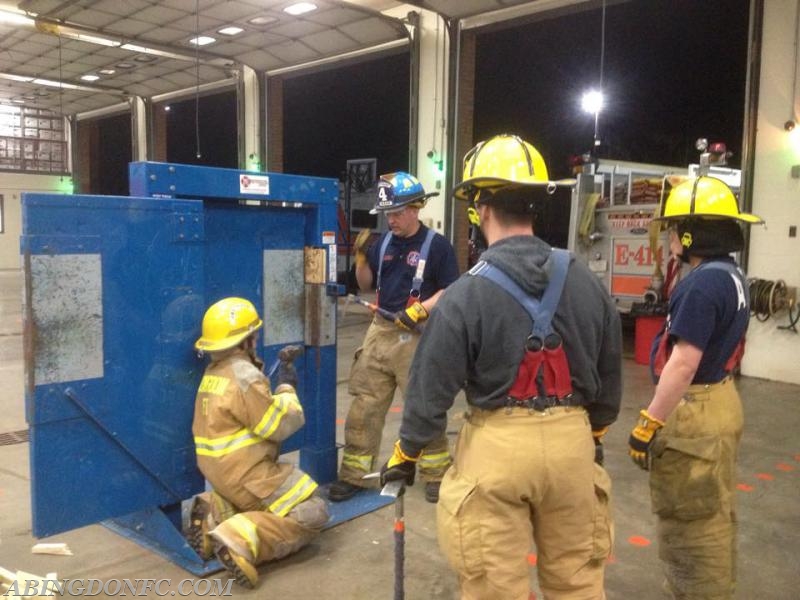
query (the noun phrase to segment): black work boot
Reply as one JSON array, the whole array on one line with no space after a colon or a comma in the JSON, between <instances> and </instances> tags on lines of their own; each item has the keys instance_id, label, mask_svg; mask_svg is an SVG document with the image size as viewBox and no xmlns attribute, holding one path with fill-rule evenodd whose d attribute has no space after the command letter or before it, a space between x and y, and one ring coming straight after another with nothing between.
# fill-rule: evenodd
<instances>
[{"instance_id":1,"label":"black work boot","mask_svg":"<svg viewBox=\"0 0 800 600\"><path fill-rule=\"evenodd\" d=\"M330 485L328 495L329 500L336 502L347 500L365 488L355 485L343 480L337 480Z\"/></svg>"},{"instance_id":2,"label":"black work boot","mask_svg":"<svg viewBox=\"0 0 800 600\"><path fill-rule=\"evenodd\" d=\"M437 503L439 498L439 494L441 483L440 481L431 481L426 483L425 488L425 498L428 502L433 503Z\"/></svg>"}]
</instances>

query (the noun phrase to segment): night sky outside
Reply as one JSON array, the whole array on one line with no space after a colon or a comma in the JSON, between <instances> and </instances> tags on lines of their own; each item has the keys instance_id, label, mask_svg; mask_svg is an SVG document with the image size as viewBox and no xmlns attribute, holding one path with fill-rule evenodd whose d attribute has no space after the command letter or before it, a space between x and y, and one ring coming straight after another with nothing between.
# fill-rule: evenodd
<instances>
[{"instance_id":1,"label":"night sky outside","mask_svg":"<svg viewBox=\"0 0 800 600\"><path fill-rule=\"evenodd\" d=\"M725 142L734 153L729 164L740 167L744 115L748 14L749 0L704 1L640 0L607 7L603 84L608 106L600 115L601 157L630 161L679 166L698 161L698 153L693 144L698 137ZM477 44L474 136L476 141L500 132L516 132L533 143L544 155L552 176L567 175L569 156L591 150L595 118L581 110L580 99L584 91L599 84L601 23L600 9L480 35Z\"/></svg>"}]
</instances>

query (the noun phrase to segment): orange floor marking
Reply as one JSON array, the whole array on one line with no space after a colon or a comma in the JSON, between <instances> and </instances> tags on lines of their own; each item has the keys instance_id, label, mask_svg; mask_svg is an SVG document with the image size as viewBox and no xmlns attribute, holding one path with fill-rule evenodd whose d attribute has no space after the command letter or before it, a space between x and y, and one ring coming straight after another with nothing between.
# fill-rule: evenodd
<instances>
[{"instance_id":1,"label":"orange floor marking","mask_svg":"<svg viewBox=\"0 0 800 600\"><path fill-rule=\"evenodd\" d=\"M788 472L793 471L794 467L791 465L784 463L778 463L777 465L776 463L776 468L781 471Z\"/></svg>"},{"instance_id":2,"label":"orange floor marking","mask_svg":"<svg viewBox=\"0 0 800 600\"><path fill-rule=\"evenodd\" d=\"M529 553L527 556L527 561L530 566L536 566L537 562L537 555L533 553Z\"/></svg>"},{"instance_id":3,"label":"orange floor marking","mask_svg":"<svg viewBox=\"0 0 800 600\"><path fill-rule=\"evenodd\" d=\"M389 408L389 412L395 413L399 413L403 410L402 406L393 406Z\"/></svg>"},{"instance_id":4,"label":"orange floor marking","mask_svg":"<svg viewBox=\"0 0 800 600\"><path fill-rule=\"evenodd\" d=\"M343 424L345 423L345 419L336 418L336 424L339 425L339 424Z\"/></svg>"},{"instance_id":5,"label":"orange floor marking","mask_svg":"<svg viewBox=\"0 0 800 600\"><path fill-rule=\"evenodd\" d=\"M645 547L651 544L650 540L642 536L632 536L627 539L629 543L635 546Z\"/></svg>"},{"instance_id":6,"label":"orange floor marking","mask_svg":"<svg viewBox=\"0 0 800 600\"><path fill-rule=\"evenodd\" d=\"M755 476L759 479L767 481L770 481L774 479L774 476L768 473L759 473Z\"/></svg>"},{"instance_id":7,"label":"orange floor marking","mask_svg":"<svg viewBox=\"0 0 800 600\"><path fill-rule=\"evenodd\" d=\"M751 485L743 483L740 483L736 486L739 491L747 492L751 492L755 488Z\"/></svg>"}]
</instances>

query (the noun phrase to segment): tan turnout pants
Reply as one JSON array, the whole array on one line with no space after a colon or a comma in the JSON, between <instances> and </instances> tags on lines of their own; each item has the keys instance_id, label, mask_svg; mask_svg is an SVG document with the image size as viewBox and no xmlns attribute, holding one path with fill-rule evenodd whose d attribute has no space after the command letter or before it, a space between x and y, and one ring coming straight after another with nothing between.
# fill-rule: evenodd
<instances>
[{"instance_id":1,"label":"tan turnout pants","mask_svg":"<svg viewBox=\"0 0 800 600\"><path fill-rule=\"evenodd\" d=\"M437 510L439 546L459 576L462 600L528 600L530 593L530 568L526 559L535 541L538 558L537 568L540 586L546 600L602 600L605 559L610 555L613 538L610 504L610 479L602 467L594 463L594 444L587 414L582 407L560 407L541 412L520 408L485 411L473 408L459 435L454 454L454 463L443 479Z\"/></svg>"},{"instance_id":2,"label":"tan turnout pants","mask_svg":"<svg viewBox=\"0 0 800 600\"><path fill-rule=\"evenodd\" d=\"M364 487L362 476L379 468L377 460L386 416L397 388L404 397L407 384L409 370L420 335L400 330L395 324L377 316L368 329L362 346L356 352L349 379L349 393L353 396L345 424L345 443L339 479ZM446 434L444 434L424 449L418 463L419 472L423 481L440 481L451 463Z\"/></svg>"},{"instance_id":3,"label":"tan turnout pants","mask_svg":"<svg viewBox=\"0 0 800 600\"><path fill-rule=\"evenodd\" d=\"M317 535L328 519L327 507L324 500L316 493L291 509L286 516L279 516L271 512L267 508L236 513L235 507L213 492L210 524L220 523L208 532L212 537L245 558L253 565L282 558L297 551L306 545Z\"/></svg>"},{"instance_id":4,"label":"tan turnout pants","mask_svg":"<svg viewBox=\"0 0 800 600\"><path fill-rule=\"evenodd\" d=\"M668 588L676 600L730 600L734 593L736 577L736 562L735 465L743 424L741 401L732 378L728 378L715 385L692 385L654 440L650 482L653 513L658 515L659 555L664 564Z\"/></svg>"}]
</instances>

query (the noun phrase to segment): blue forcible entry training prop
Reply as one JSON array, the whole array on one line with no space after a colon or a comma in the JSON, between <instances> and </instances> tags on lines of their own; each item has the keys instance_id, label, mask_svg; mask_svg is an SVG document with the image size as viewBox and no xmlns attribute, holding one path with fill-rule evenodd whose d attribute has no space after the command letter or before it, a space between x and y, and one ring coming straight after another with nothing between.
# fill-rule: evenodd
<instances>
[{"instance_id":1,"label":"blue forcible entry training prop","mask_svg":"<svg viewBox=\"0 0 800 600\"><path fill-rule=\"evenodd\" d=\"M265 320L259 353L269 366L284 345L301 344L305 352L296 360L299 394L306 412L306 426L283 445L283 452L299 450L300 467L322 484L335 479L337 462L335 439L336 373L336 238L338 187L334 179L147 162L130 164L130 197L40 194L22 194L23 234L20 241L25 274L24 338L26 362L26 414L30 427L33 534L39 538L101 521L199 575L219 570L218 562L203 563L184 541L181 532L181 502L204 490L204 481L196 467L191 428L194 398L204 365L192 348L206 307L226 296L240 296L253 301Z\"/></svg>"}]
</instances>

